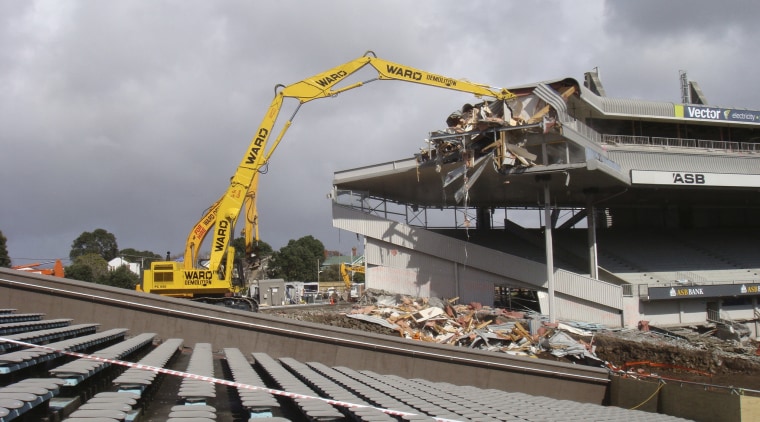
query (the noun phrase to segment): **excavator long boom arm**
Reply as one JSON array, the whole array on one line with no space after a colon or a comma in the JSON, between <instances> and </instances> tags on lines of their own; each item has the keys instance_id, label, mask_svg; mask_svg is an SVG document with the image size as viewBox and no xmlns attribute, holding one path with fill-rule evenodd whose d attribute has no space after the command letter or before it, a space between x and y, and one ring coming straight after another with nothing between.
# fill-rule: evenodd
<instances>
[{"instance_id":1,"label":"excavator long boom arm","mask_svg":"<svg viewBox=\"0 0 760 422\"><path fill-rule=\"evenodd\" d=\"M487 97L505 101L515 98L514 94L504 88L494 88L484 85L431 73L378 58L373 53L369 52L364 56L288 86L279 86L266 114L231 180L230 186L219 203L213 235L209 265L211 271L219 268L233 235L232 231L250 186L255 176L270 154L266 152L267 144L285 98L296 98L302 104L316 99L333 97L341 93L364 85L375 80L395 80L426 85L474 94L478 98ZM375 69L378 74L377 78L367 81L354 83L344 87L334 89L335 85L343 81L348 77L368 65ZM270 151L275 149L292 123L292 117L284 125L281 131L275 139Z\"/></svg>"},{"instance_id":2,"label":"excavator long boom arm","mask_svg":"<svg viewBox=\"0 0 760 422\"><path fill-rule=\"evenodd\" d=\"M137 290L170 296L191 298L195 300L218 300L227 301L243 290L242 270L234 265L234 249L230 244L234 235L233 230L246 201L246 238L247 248L254 237L258 240L258 228L256 224L256 191L261 171L289 128L295 115L303 104L316 99L335 97L339 94L378 80L396 80L469 93L483 99L488 98L505 102L517 97L507 90L443 76L377 58L371 51L364 56L287 86L276 85L274 97L263 119L230 181L229 187L192 229L187 239L183 263L173 261L153 262L150 270L145 271L143 283L137 286ZM272 132L286 98L295 98L300 104L271 143ZM197 258L201 244L210 233L212 237L208 266L197 266ZM368 65L378 73L376 77L362 82L348 83L347 78Z\"/></svg>"}]
</instances>

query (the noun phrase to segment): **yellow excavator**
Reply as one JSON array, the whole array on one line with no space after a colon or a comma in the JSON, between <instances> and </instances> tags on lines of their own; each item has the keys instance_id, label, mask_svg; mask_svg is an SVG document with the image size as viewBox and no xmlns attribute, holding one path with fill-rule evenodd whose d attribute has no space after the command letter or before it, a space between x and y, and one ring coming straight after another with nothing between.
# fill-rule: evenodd
<instances>
[{"instance_id":1,"label":"yellow excavator","mask_svg":"<svg viewBox=\"0 0 760 422\"><path fill-rule=\"evenodd\" d=\"M246 274L259 268L261 262L257 247L259 239L258 226L258 215L256 205L256 192L260 173L256 173L249 188L244 204L245 210L245 224L243 229L246 251L244 260L234 259L233 278L229 288L229 294L214 294L207 291L201 295L196 294L197 289L187 289L183 292L165 292L159 293L166 296L183 297L210 303L216 303L221 302L229 306L255 311L258 307L258 299L253 297L241 297L240 293L244 291ZM182 262L189 262L198 267L206 267L205 261L199 258L200 247L215 224L218 210L224 196L223 196L203 212L203 216L195 224L187 237ZM136 285L136 291L143 291L144 283Z\"/></svg>"},{"instance_id":2,"label":"yellow excavator","mask_svg":"<svg viewBox=\"0 0 760 422\"><path fill-rule=\"evenodd\" d=\"M358 286L354 284L354 274L365 274L364 256L363 256L350 263L341 263L339 269L341 277L346 287L347 296L348 300L352 301L359 297L362 293L357 288Z\"/></svg>"},{"instance_id":3,"label":"yellow excavator","mask_svg":"<svg viewBox=\"0 0 760 422\"><path fill-rule=\"evenodd\" d=\"M517 97L511 92L502 88L494 88L484 85L431 73L381 59L371 51L361 57L288 86L280 85L275 86L275 95L263 120L230 181L230 185L222 197L210 208L206 218L196 225L188 238L183 262L161 261L153 262L150 269L145 270L142 283L135 288L140 291L207 302L216 302L229 307L257 311L256 301L241 295L245 287L245 279L241 265L235 265L235 252L231 244L234 227L247 199L253 200L255 211L255 194L259 174L289 128L301 105L316 99L332 98L341 93L378 80L393 80L426 85L473 94L478 98L490 98L508 107L506 102ZM293 98L299 101L297 108L270 146L269 141L285 98ZM377 77L339 87L335 86L366 66L371 66L377 73ZM208 262L201 266L197 262L197 255L202 241L208 233L212 233L211 250Z\"/></svg>"}]
</instances>

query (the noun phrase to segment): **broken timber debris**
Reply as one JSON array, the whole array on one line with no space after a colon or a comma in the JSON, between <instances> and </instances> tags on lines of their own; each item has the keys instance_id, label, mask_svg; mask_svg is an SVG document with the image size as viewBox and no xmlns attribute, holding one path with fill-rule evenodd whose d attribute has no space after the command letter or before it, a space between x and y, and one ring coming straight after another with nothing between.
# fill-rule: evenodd
<instances>
[{"instance_id":1,"label":"broken timber debris","mask_svg":"<svg viewBox=\"0 0 760 422\"><path fill-rule=\"evenodd\" d=\"M416 158L419 165L435 165L437 169L444 164L459 162L465 163L466 168L471 168L477 159L490 155L496 170L505 173L515 167L525 168L535 166L536 155L527 148L528 134L545 134L550 132L561 133L561 125L553 115L551 107L533 94L507 101L495 101L476 104L464 104L461 109L453 112L445 120L448 128L432 132L428 141L429 147L420 151ZM561 97L566 101L575 91L567 88L560 91Z\"/></svg>"},{"instance_id":2,"label":"broken timber debris","mask_svg":"<svg viewBox=\"0 0 760 422\"><path fill-rule=\"evenodd\" d=\"M458 304L458 298L443 300L437 298L417 299L402 295L379 294L369 289L355 307L346 316L394 329L404 338L434 343L451 345L532 357L542 353L550 353L555 356L568 358L579 363L603 367L604 363L593 354L593 332L565 324L531 323L541 316L483 306L478 303Z\"/></svg>"},{"instance_id":3,"label":"broken timber debris","mask_svg":"<svg viewBox=\"0 0 760 422\"><path fill-rule=\"evenodd\" d=\"M437 172L443 172L443 164L462 163L461 167L450 169L444 177L443 184L444 189L456 180L461 180L462 184L453 195L457 204L467 202L469 191L487 165L491 165L495 171L503 175L521 172L528 168L548 163L536 164L541 144L547 142L546 136L537 137L534 135L562 134L562 126L553 107L533 92L509 100L485 101L478 104L464 104L461 109L452 113L445 119L447 129L434 131L427 140L428 146L415 155L418 167L434 167ZM575 87L562 87L558 93L561 100L567 101L569 97L575 93Z\"/></svg>"}]
</instances>

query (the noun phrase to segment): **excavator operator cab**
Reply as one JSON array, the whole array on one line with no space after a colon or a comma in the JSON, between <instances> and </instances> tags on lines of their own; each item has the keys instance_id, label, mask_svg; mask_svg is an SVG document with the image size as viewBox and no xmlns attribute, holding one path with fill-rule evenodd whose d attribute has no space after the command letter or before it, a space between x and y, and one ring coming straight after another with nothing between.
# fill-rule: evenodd
<instances>
[{"instance_id":1,"label":"excavator operator cab","mask_svg":"<svg viewBox=\"0 0 760 422\"><path fill-rule=\"evenodd\" d=\"M245 287L245 281L243 260L241 259L235 258L232 265L231 274L231 285L239 290ZM226 268L226 263L221 263L217 271L217 277L221 280L225 280ZM202 259L197 261L200 268L208 268L209 260L207 259Z\"/></svg>"},{"instance_id":2,"label":"excavator operator cab","mask_svg":"<svg viewBox=\"0 0 760 422\"><path fill-rule=\"evenodd\" d=\"M243 269L243 260L236 258L232 264L232 276L230 280L230 283L239 290L245 287L245 273ZM226 263L221 263L217 272L217 276L220 280L224 280L224 276L227 271ZM202 268L208 268L209 259L203 259L198 261L198 265Z\"/></svg>"},{"instance_id":3,"label":"excavator operator cab","mask_svg":"<svg viewBox=\"0 0 760 422\"><path fill-rule=\"evenodd\" d=\"M261 258L259 257L258 253L257 253L246 258L248 264L250 268L255 269L257 269L261 267Z\"/></svg>"},{"instance_id":4,"label":"excavator operator cab","mask_svg":"<svg viewBox=\"0 0 760 422\"><path fill-rule=\"evenodd\" d=\"M233 263L231 282L232 286L236 287L238 291L245 287L245 279L246 281L244 270L244 260L236 258Z\"/></svg>"}]
</instances>

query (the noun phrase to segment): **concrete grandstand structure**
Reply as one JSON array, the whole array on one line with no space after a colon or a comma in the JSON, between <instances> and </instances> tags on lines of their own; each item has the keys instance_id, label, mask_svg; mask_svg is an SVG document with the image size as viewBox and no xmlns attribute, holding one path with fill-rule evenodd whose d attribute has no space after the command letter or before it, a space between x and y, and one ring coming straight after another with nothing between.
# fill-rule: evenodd
<instances>
[{"instance_id":1,"label":"concrete grandstand structure","mask_svg":"<svg viewBox=\"0 0 760 422\"><path fill-rule=\"evenodd\" d=\"M407 159L334 173L333 226L365 236L366 286L410 295L443 297L491 304L520 290L535 291L540 312L552 319L588 321L613 326L635 327L643 321L658 325L698 324L716 320L757 321L760 290L760 112L708 105L700 89L682 75L683 103L608 98L596 73L589 72L583 83L567 78L508 88L519 97L510 107L514 119L522 109L543 110L543 131L531 132L495 127L472 133L431 132L427 148ZM488 150L500 139L516 161L495 161ZM449 156L433 150L442 138L448 140Z\"/></svg>"}]
</instances>

